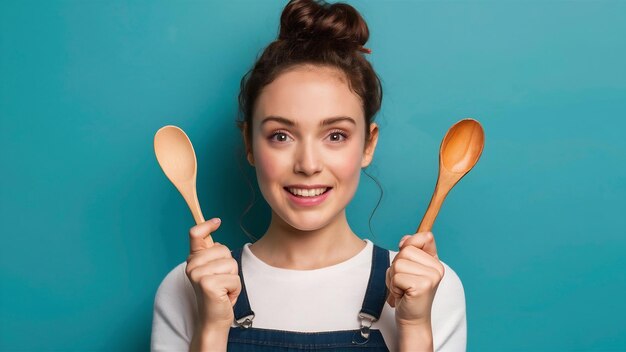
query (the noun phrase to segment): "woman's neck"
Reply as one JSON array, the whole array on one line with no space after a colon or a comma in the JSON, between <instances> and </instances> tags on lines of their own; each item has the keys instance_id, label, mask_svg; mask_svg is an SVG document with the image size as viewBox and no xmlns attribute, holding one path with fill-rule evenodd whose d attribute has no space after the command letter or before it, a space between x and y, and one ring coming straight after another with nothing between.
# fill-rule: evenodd
<instances>
[{"instance_id":1,"label":"woman's neck","mask_svg":"<svg viewBox=\"0 0 626 352\"><path fill-rule=\"evenodd\" d=\"M352 231L347 221L344 210L340 215L325 227L310 231L301 231L284 222L278 215L272 212L272 220L265 234L249 247L255 256L269 265L280 268L298 270L313 270L337 264L345 261L356 255L365 248L366 243Z\"/></svg>"}]
</instances>

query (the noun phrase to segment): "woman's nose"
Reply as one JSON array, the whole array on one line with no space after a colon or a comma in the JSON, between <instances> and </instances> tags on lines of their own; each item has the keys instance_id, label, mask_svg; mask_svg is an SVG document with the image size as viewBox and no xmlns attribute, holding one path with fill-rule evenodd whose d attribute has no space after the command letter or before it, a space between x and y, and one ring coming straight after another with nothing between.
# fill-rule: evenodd
<instances>
[{"instance_id":1,"label":"woman's nose","mask_svg":"<svg viewBox=\"0 0 626 352\"><path fill-rule=\"evenodd\" d=\"M298 147L296 151L294 166L294 172L299 173L303 173L307 175L311 175L320 172L322 169L322 162L318 154L319 154L317 149L313 142L302 142Z\"/></svg>"}]
</instances>

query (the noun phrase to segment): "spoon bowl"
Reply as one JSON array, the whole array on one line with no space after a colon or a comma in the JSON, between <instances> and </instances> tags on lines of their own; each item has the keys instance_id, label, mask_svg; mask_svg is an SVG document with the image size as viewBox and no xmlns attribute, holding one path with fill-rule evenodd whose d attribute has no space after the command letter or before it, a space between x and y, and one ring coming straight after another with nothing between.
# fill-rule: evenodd
<instances>
[{"instance_id":1,"label":"spoon bowl","mask_svg":"<svg viewBox=\"0 0 626 352\"><path fill-rule=\"evenodd\" d=\"M477 162L481 155L484 145L484 132L479 122L470 118L461 120L453 125L443 139L440 149L440 155L441 165L450 172L466 174Z\"/></svg>"},{"instance_id":2,"label":"spoon bowl","mask_svg":"<svg viewBox=\"0 0 626 352\"><path fill-rule=\"evenodd\" d=\"M475 166L481 155L484 145L484 131L481 125L477 120L471 118L467 118L459 121L452 126L445 135L440 147L439 156L439 172L435 190L423 219L418 227L417 232L431 231L434 222L442 204L446 196L455 184Z\"/></svg>"},{"instance_id":3,"label":"spoon bowl","mask_svg":"<svg viewBox=\"0 0 626 352\"><path fill-rule=\"evenodd\" d=\"M154 139L154 150L159 164L165 174L178 190L185 200L191 211L197 225L198 224L205 222L199 203L196 190L197 162L194 149L190 140L183 130L176 126L168 125L159 129L156 133ZM207 236L206 240L212 244L211 236Z\"/></svg>"}]
</instances>

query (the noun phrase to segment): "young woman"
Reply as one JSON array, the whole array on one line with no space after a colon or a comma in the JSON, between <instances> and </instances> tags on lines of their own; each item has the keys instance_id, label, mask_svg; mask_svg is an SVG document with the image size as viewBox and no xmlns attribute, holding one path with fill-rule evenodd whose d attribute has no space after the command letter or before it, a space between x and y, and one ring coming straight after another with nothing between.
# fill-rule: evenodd
<instances>
[{"instance_id":1,"label":"young woman","mask_svg":"<svg viewBox=\"0 0 626 352\"><path fill-rule=\"evenodd\" d=\"M377 124L372 121L382 102L382 89L379 79L364 55L370 51L363 47L369 35L366 23L354 8L346 4L295 0L288 3L282 13L279 37L268 46L242 81L240 100L242 118L239 122L248 161L255 169L259 188L272 210L271 224L259 240L232 251L221 243L210 245L204 239L220 227L219 219L215 218L189 229L190 254L186 261L172 270L161 283L155 298L151 350L278 351L313 349L330 351L367 348L371 351L463 351L466 347L466 318L463 286L455 272L438 258L433 233L425 232L404 236L397 251L390 251L361 238L352 231L346 217L346 207L355 194L362 170L372 162L379 133Z\"/></svg>"}]
</instances>

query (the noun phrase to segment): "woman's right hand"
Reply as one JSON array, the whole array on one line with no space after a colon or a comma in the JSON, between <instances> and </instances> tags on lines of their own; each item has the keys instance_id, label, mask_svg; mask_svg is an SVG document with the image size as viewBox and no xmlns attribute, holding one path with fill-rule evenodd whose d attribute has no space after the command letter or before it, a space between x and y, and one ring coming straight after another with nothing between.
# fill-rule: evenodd
<instances>
[{"instance_id":1,"label":"woman's right hand","mask_svg":"<svg viewBox=\"0 0 626 352\"><path fill-rule=\"evenodd\" d=\"M238 273L238 266L228 247L217 242L213 244L205 238L218 229L221 223L219 219L215 218L192 227L189 232L190 244L190 254L187 260L186 273L191 282L195 292L200 322L204 328L213 328L228 329L233 321L234 317L233 307L241 291L241 282Z\"/></svg>"}]
</instances>

